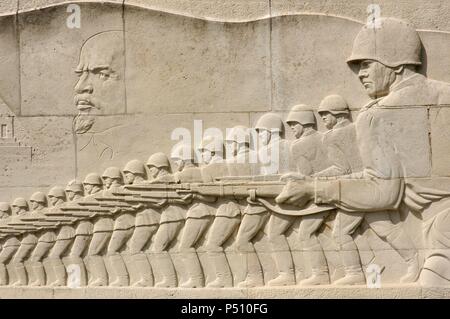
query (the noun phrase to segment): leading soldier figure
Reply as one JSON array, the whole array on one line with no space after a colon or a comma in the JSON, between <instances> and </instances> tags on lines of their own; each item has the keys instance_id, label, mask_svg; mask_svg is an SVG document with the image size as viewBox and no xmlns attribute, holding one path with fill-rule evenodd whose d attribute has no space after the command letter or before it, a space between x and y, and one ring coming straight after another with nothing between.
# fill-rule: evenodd
<instances>
[{"instance_id":1,"label":"leading soldier figure","mask_svg":"<svg viewBox=\"0 0 450 319\"><path fill-rule=\"evenodd\" d=\"M359 152L362 158L364 170L360 177L327 181L317 179L315 182L290 183L276 200L280 203L287 202L292 204L312 200L317 204L331 204L340 209L335 221L334 237L341 247L340 255L346 269L346 276L340 280L340 284L354 284L361 283L363 275L359 256L351 236L364 219L378 236L388 242L401 256L408 266L406 274L399 280L404 283L417 281L419 273L418 253L413 243L401 226L391 221L390 214L398 209L404 193L404 162L412 159L398 156L398 150L402 148L402 141L412 137L399 134L398 132L406 131L407 122L396 120L392 116L399 106L426 105L437 105L444 102L448 92L448 85L429 80L417 72L417 68L420 64L421 42L418 34L414 28L404 21L388 18L379 19L380 28L363 27L355 41L352 55L348 62L359 67L358 77L372 101L361 110L356 121L356 129ZM398 133L387 137L393 128ZM416 159L423 154L408 154Z\"/></svg>"}]
</instances>

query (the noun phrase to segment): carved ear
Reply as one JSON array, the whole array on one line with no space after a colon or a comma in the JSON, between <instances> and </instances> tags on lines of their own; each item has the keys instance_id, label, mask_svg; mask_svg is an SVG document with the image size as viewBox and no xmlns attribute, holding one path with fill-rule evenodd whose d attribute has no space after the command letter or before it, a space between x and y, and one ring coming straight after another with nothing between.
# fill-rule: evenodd
<instances>
[{"instance_id":1,"label":"carved ear","mask_svg":"<svg viewBox=\"0 0 450 319\"><path fill-rule=\"evenodd\" d=\"M405 67L403 66L405 65L401 65L394 69L394 72L397 74L401 74L403 71Z\"/></svg>"}]
</instances>

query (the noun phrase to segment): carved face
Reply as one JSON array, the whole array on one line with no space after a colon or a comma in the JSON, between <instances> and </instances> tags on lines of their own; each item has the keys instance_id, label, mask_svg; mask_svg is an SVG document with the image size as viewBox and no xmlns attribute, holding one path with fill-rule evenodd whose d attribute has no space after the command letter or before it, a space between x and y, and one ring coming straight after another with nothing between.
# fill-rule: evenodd
<instances>
[{"instance_id":1,"label":"carved face","mask_svg":"<svg viewBox=\"0 0 450 319\"><path fill-rule=\"evenodd\" d=\"M135 182L136 177L137 176L130 172L124 172L124 179L126 184L133 184L134 180Z\"/></svg>"},{"instance_id":2,"label":"carved face","mask_svg":"<svg viewBox=\"0 0 450 319\"><path fill-rule=\"evenodd\" d=\"M233 157L236 156L239 150L239 144L235 141L227 141L227 150Z\"/></svg>"},{"instance_id":3,"label":"carved face","mask_svg":"<svg viewBox=\"0 0 450 319\"><path fill-rule=\"evenodd\" d=\"M25 209L22 208L18 206L12 206L12 210L13 214L18 215L19 215L25 212Z\"/></svg>"},{"instance_id":4,"label":"carved face","mask_svg":"<svg viewBox=\"0 0 450 319\"><path fill-rule=\"evenodd\" d=\"M210 163L212 159L214 154L210 150L204 149L203 149L201 154L202 158L203 165L204 164L208 164Z\"/></svg>"},{"instance_id":5,"label":"carved face","mask_svg":"<svg viewBox=\"0 0 450 319\"><path fill-rule=\"evenodd\" d=\"M379 98L385 96L389 94L391 85L395 82L396 78L396 74L394 69L386 66L379 62L371 60L365 60L360 63L360 68L358 76L366 91L369 96L373 99Z\"/></svg>"},{"instance_id":6,"label":"carved face","mask_svg":"<svg viewBox=\"0 0 450 319\"><path fill-rule=\"evenodd\" d=\"M303 135L304 129L304 128L300 123L296 122L289 122L288 124L294 135L297 139L301 137Z\"/></svg>"},{"instance_id":7,"label":"carved face","mask_svg":"<svg viewBox=\"0 0 450 319\"><path fill-rule=\"evenodd\" d=\"M111 188L112 185L114 181L115 180L109 177L106 177L103 179L105 188L107 189Z\"/></svg>"},{"instance_id":8,"label":"carved face","mask_svg":"<svg viewBox=\"0 0 450 319\"><path fill-rule=\"evenodd\" d=\"M66 191L66 195L68 200L71 201L73 200L75 196L75 192L71 191Z\"/></svg>"},{"instance_id":9,"label":"carved face","mask_svg":"<svg viewBox=\"0 0 450 319\"><path fill-rule=\"evenodd\" d=\"M74 101L79 111L79 114L76 119L75 126L77 133L84 133L90 130L95 120L94 115L101 114L116 114L124 111L124 61L123 38L122 33L118 31L111 31L102 33L91 38L84 45L81 51L79 64L75 71L78 75L79 79L75 87L75 94Z\"/></svg>"},{"instance_id":10,"label":"carved face","mask_svg":"<svg viewBox=\"0 0 450 319\"><path fill-rule=\"evenodd\" d=\"M54 207L55 206L56 206L61 203L62 203L62 200L60 198L52 196L48 196L50 205Z\"/></svg>"},{"instance_id":11,"label":"carved face","mask_svg":"<svg viewBox=\"0 0 450 319\"><path fill-rule=\"evenodd\" d=\"M259 129L258 132L258 137L261 145L265 146L269 144L271 139L271 135L270 131L263 129Z\"/></svg>"},{"instance_id":12,"label":"carved face","mask_svg":"<svg viewBox=\"0 0 450 319\"><path fill-rule=\"evenodd\" d=\"M160 170L160 169L154 166L148 166L148 173L149 179L154 179L158 177Z\"/></svg>"},{"instance_id":13,"label":"carved face","mask_svg":"<svg viewBox=\"0 0 450 319\"><path fill-rule=\"evenodd\" d=\"M43 205L41 203L34 201L30 201L30 205L32 210L39 210L43 208Z\"/></svg>"},{"instance_id":14,"label":"carved face","mask_svg":"<svg viewBox=\"0 0 450 319\"><path fill-rule=\"evenodd\" d=\"M93 191L94 185L90 184L84 184L84 187L86 194L91 195Z\"/></svg>"},{"instance_id":15,"label":"carved face","mask_svg":"<svg viewBox=\"0 0 450 319\"><path fill-rule=\"evenodd\" d=\"M330 130L334 128L334 127L337 123L337 118L332 113L328 112L321 112L320 116L321 116L323 122L326 128Z\"/></svg>"},{"instance_id":16,"label":"carved face","mask_svg":"<svg viewBox=\"0 0 450 319\"><path fill-rule=\"evenodd\" d=\"M176 171L180 172L184 169L185 165L185 161L181 159L176 159L173 161Z\"/></svg>"}]
</instances>

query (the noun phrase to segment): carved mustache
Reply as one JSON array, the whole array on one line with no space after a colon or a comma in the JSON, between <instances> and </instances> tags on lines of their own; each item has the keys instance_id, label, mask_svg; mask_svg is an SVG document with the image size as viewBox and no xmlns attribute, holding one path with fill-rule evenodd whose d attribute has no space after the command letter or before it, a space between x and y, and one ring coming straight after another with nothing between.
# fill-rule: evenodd
<instances>
[{"instance_id":1,"label":"carved mustache","mask_svg":"<svg viewBox=\"0 0 450 319\"><path fill-rule=\"evenodd\" d=\"M95 103L93 100L91 95L87 94L79 94L74 97L74 102L78 109L78 110L83 111L87 111L93 108L97 108Z\"/></svg>"}]
</instances>

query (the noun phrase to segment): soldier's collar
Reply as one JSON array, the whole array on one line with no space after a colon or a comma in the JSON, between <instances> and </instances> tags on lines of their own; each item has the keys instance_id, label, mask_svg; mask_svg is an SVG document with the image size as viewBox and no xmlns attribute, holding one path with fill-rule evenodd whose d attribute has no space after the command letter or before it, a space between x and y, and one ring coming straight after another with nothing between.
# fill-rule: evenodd
<instances>
[{"instance_id":1,"label":"soldier's collar","mask_svg":"<svg viewBox=\"0 0 450 319\"><path fill-rule=\"evenodd\" d=\"M371 108L375 105L378 104L379 101L383 99L382 97L375 99L371 101L362 108L361 111L364 111Z\"/></svg>"},{"instance_id":2,"label":"soldier's collar","mask_svg":"<svg viewBox=\"0 0 450 319\"><path fill-rule=\"evenodd\" d=\"M418 73L416 73L411 76L403 80L392 87L391 88L390 93L398 91L404 88L412 85L416 82L422 79L424 76Z\"/></svg>"},{"instance_id":3,"label":"soldier's collar","mask_svg":"<svg viewBox=\"0 0 450 319\"><path fill-rule=\"evenodd\" d=\"M343 121L339 122L334 126L332 130L341 128L346 126L352 123L349 121L351 120L345 119Z\"/></svg>"}]
</instances>

